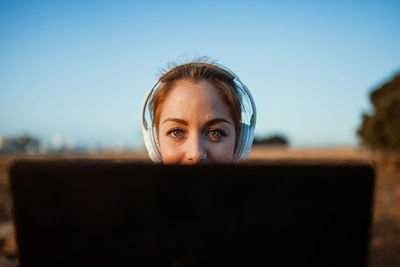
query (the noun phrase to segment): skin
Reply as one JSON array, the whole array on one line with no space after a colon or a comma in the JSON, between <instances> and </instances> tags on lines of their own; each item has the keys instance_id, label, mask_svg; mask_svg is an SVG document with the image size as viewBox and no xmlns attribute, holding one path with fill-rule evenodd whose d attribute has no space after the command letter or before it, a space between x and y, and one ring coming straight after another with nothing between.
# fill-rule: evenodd
<instances>
[{"instance_id":1,"label":"skin","mask_svg":"<svg viewBox=\"0 0 400 267\"><path fill-rule=\"evenodd\" d=\"M230 109L216 89L210 82L203 80L195 82L184 80L179 80L174 82L173 87L160 108L160 121L158 127L159 142L163 161L164 164L185 164L208 163L232 163L235 146L235 140L236 136L234 123L230 113Z\"/></svg>"}]
</instances>

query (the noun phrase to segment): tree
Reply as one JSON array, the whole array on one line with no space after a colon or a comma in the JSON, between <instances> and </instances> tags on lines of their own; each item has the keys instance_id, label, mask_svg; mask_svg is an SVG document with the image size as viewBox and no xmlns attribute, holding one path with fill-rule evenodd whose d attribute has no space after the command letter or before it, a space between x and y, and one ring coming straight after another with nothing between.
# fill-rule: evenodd
<instances>
[{"instance_id":1,"label":"tree","mask_svg":"<svg viewBox=\"0 0 400 267\"><path fill-rule=\"evenodd\" d=\"M363 113L362 118L362 123L357 132L358 135L361 139L363 144L372 149L385 151L400 152L400 73L398 73L389 81L372 91L370 95L370 99L374 109L372 114Z\"/></svg>"},{"instance_id":2,"label":"tree","mask_svg":"<svg viewBox=\"0 0 400 267\"><path fill-rule=\"evenodd\" d=\"M260 138L256 136L253 142L254 145L258 145L275 146L288 146L289 144L289 142L285 136L281 135L277 134L279 135L268 136Z\"/></svg>"}]
</instances>

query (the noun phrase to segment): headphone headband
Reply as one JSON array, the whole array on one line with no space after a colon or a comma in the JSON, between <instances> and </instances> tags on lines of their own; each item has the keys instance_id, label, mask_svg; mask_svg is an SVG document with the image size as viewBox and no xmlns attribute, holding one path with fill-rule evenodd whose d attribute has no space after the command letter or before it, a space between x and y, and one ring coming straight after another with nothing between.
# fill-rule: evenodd
<instances>
[{"instance_id":1,"label":"headphone headband","mask_svg":"<svg viewBox=\"0 0 400 267\"><path fill-rule=\"evenodd\" d=\"M150 158L155 162L162 162L162 158L159 146L157 132L153 129L153 125L149 125L146 120L146 113L149 100L162 82L162 78L168 73L180 67L190 64L201 64L215 67L223 71L233 78L241 101L243 107L243 102L239 93L240 89L244 93L250 101L252 112L249 124L241 123L241 129L239 134L237 147L235 148L234 161L238 161L247 158L254 138L254 131L256 123L256 108L254 100L248 88L244 85L236 74L228 68L217 63L213 63L205 61L189 61L172 67L159 77L145 96L142 106L142 112L141 116L142 126L142 130L144 137L145 145L148 151Z\"/></svg>"}]
</instances>

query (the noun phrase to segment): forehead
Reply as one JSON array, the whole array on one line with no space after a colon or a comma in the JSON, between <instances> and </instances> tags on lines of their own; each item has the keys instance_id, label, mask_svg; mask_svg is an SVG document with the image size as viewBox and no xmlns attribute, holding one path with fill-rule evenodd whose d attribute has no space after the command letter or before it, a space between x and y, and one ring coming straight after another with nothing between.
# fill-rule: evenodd
<instances>
[{"instance_id":1,"label":"forehead","mask_svg":"<svg viewBox=\"0 0 400 267\"><path fill-rule=\"evenodd\" d=\"M174 117L189 120L193 119L198 120L208 120L217 117L221 117L226 119L232 121L232 118L229 106L225 102L219 91L209 81L203 80L197 82L185 80L179 80L174 82L172 88L161 107L160 114L160 122L169 117Z\"/></svg>"}]
</instances>

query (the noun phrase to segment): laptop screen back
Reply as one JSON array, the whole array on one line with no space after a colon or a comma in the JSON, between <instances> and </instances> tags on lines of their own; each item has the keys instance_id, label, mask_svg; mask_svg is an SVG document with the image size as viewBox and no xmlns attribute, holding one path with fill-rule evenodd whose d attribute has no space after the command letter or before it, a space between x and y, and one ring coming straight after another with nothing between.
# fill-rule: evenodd
<instances>
[{"instance_id":1,"label":"laptop screen back","mask_svg":"<svg viewBox=\"0 0 400 267\"><path fill-rule=\"evenodd\" d=\"M19 161L11 167L11 183L14 202L14 211L21 262L22 266L92 266L96 265L163 266L366 266L374 175L373 169L367 165L336 165L332 164L316 165L284 164L168 166L123 162L98 161Z\"/></svg>"}]
</instances>

